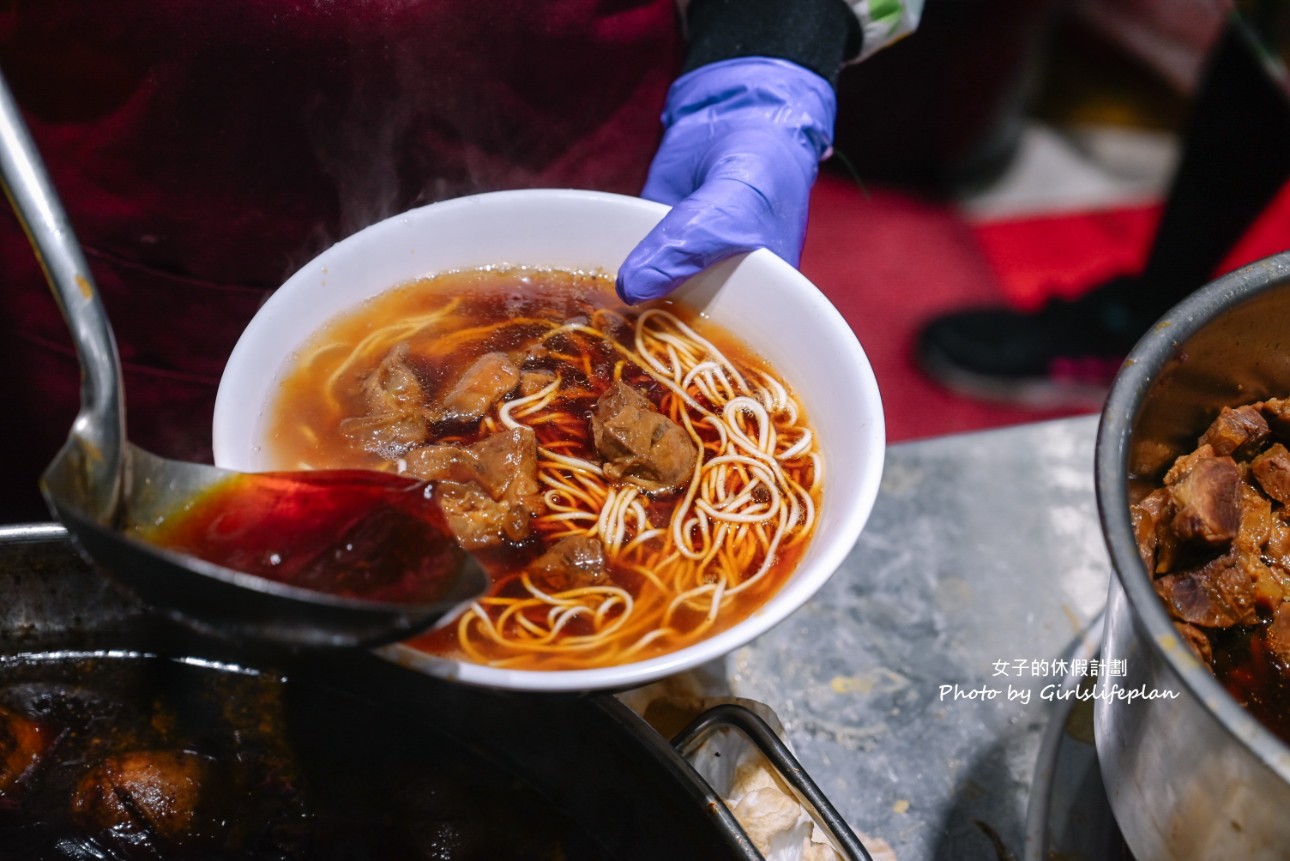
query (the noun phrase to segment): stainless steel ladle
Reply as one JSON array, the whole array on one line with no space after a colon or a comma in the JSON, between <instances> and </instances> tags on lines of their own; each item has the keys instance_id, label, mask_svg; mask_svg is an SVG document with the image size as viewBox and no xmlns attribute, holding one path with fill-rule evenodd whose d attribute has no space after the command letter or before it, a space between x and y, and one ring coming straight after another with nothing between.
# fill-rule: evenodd
<instances>
[{"instance_id":1,"label":"stainless steel ladle","mask_svg":"<svg viewBox=\"0 0 1290 861\"><path fill-rule=\"evenodd\" d=\"M416 603L365 600L297 586L235 570L144 540L136 531L180 510L213 486L238 475L216 467L161 458L127 442L121 366L109 320L77 240L4 77L0 75L0 180L41 262L72 335L82 367L81 407L64 446L42 476L41 487L45 498L88 558L145 602L193 626L225 636L265 641L290 647L369 646L401 639L427 628L486 589L486 575L472 558L458 550L432 597Z\"/></svg>"}]
</instances>

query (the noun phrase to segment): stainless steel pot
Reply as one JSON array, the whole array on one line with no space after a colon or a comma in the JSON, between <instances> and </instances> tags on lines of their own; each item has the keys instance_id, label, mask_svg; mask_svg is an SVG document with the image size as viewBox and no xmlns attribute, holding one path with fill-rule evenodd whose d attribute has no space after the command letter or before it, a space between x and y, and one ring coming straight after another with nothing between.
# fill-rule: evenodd
<instances>
[{"instance_id":1,"label":"stainless steel pot","mask_svg":"<svg viewBox=\"0 0 1290 861\"><path fill-rule=\"evenodd\" d=\"M1290 842L1290 749L1242 708L1181 642L1139 558L1129 513L1130 493L1137 482L1152 482L1175 456L1189 450L1220 408L1290 394L1290 255L1289 251L1245 267L1211 283L1174 308L1132 351L1116 380L1103 411L1096 447L1096 491L1101 521L1114 568L1102 647L1102 668L1117 660L1124 676L1101 676L1094 712L1098 758L1113 812L1137 861L1185 861L1216 858L1283 859ZM1113 686L1150 697L1130 700L1113 695Z\"/></svg>"}]
</instances>

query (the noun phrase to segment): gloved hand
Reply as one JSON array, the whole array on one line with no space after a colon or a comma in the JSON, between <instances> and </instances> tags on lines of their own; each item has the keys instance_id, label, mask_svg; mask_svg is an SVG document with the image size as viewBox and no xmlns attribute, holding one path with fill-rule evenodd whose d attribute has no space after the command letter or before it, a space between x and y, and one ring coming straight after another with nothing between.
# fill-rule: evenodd
<instances>
[{"instance_id":1,"label":"gloved hand","mask_svg":"<svg viewBox=\"0 0 1290 861\"><path fill-rule=\"evenodd\" d=\"M702 66L680 77L670 88L663 116L666 130L641 195L674 207L629 255L618 273L617 290L623 301L634 303L665 296L689 277L727 256L764 247L796 266L799 262L806 224L809 195L820 161L830 148L836 111L836 95L828 81L807 69L785 60L758 57L727 60Z\"/></svg>"}]
</instances>

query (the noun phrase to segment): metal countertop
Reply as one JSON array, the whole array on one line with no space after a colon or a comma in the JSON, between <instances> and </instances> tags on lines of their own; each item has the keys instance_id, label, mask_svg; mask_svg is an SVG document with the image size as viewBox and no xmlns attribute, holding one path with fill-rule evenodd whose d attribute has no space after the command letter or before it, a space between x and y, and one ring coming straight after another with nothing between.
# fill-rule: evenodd
<instances>
[{"instance_id":1,"label":"metal countertop","mask_svg":"<svg viewBox=\"0 0 1290 861\"><path fill-rule=\"evenodd\" d=\"M1065 668L1058 664L1096 640L1111 567L1100 533L1093 487L1093 454L1098 418L1089 416L890 445L877 505L856 546L824 589L777 628L729 656L724 667L733 693L771 705L784 723L790 743L808 772L878 858L905 861L996 861L1026 856L1027 815L1045 730L1059 719L1091 755L1091 722L1080 732L1082 707L1056 697Z\"/></svg>"}]
</instances>

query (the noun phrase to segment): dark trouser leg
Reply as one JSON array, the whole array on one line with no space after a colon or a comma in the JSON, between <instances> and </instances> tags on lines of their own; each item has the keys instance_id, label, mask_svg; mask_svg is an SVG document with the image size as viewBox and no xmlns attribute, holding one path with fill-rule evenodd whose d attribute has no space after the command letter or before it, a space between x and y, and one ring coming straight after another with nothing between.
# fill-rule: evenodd
<instances>
[{"instance_id":1,"label":"dark trouser leg","mask_svg":"<svg viewBox=\"0 0 1290 861\"><path fill-rule=\"evenodd\" d=\"M1215 270L1290 177L1290 95L1281 76L1263 65L1258 45L1241 22L1233 18L1213 50L1196 96L1178 164L1144 271L1139 276L1116 279L1072 301L1054 300L1034 314L1003 307L963 310L931 320L918 335L917 352L923 369L948 387L975 396L1048 406L1097 406L1124 355L1158 318L1216 274Z\"/></svg>"},{"instance_id":2,"label":"dark trouser leg","mask_svg":"<svg viewBox=\"0 0 1290 861\"><path fill-rule=\"evenodd\" d=\"M1243 24L1233 19L1217 43L1199 87L1183 142L1181 156L1145 268L1137 282L1137 309L1154 319L1212 278L1220 263L1290 177L1290 92L1261 59L1261 49Z\"/></svg>"}]
</instances>

